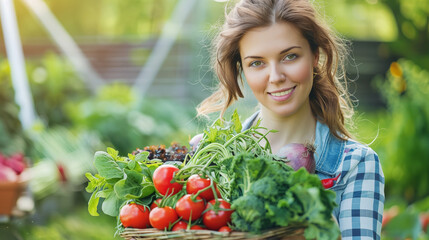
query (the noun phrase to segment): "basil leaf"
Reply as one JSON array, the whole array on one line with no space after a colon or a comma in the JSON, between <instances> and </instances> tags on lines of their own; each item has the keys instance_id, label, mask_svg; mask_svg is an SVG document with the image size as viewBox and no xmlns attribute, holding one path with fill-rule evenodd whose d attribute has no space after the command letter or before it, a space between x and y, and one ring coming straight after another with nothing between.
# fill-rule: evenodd
<instances>
[{"instance_id":1,"label":"basil leaf","mask_svg":"<svg viewBox=\"0 0 429 240\"><path fill-rule=\"evenodd\" d=\"M94 161L95 167L99 173L99 175L107 179L122 178L123 178L123 173L121 169L115 160L108 153L100 151L96 151L94 158Z\"/></svg>"},{"instance_id":2,"label":"basil leaf","mask_svg":"<svg viewBox=\"0 0 429 240\"><path fill-rule=\"evenodd\" d=\"M130 170L134 170L136 167L137 162L134 160L132 160L128 162L128 167Z\"/></svg>"},{"instance_id":3,"label":"basil leaf","mask_svg":"<svg viewBox=\"0 0 429 240\"><path fill-rule=\"evenodd\" d=\"M129 199L133 199L148 196L154 192L154 188L152 183L150 182L143 181L144 175L141 173L129 170L125 170L127 177L119 181L115 184L114 189L116 193L119 198Z\"/></svg>"},{"instance_id":4,"label":"basil leaf","mask_svg":"<svg viewBox=\"0 0 429 240\"><path fill-rule=\"evenodd\" d=\"M106 214L110 216L115 217L119 215L119 209L123 202L120 198L119 199L113 190L104 201L102 205L102 211Z\"/></svg>"},{"instance_id":5,"label":"basil leaf","mask_svg":"<svg viewBox=\"0 0 429 240\"><path fill-rule=\"evenodd\" d=\"M145 197L150 196L153 192L154 194L155 190L154 185L150 182L143 182L142 185L142 189L141 193L142 193L141 197Z\"/></svg>"},{"instance_id":6,"label":"basil leaf","mask_svg":"<svg viewBox=\"0 0 429 240\"><path fill-rule=\"evenodd\" d=\"M139 153L135 156L135 160L138 162L143 162L147 161L149 154L149 152L147 151L143 151Z\"/></svg>"},{"instance_id":7,"label":"basil leaf","mask_svg":"<svg viewBox=\"0 0 429 240\"><path fill-rule=\"evenodd\" d=\"M89 212L91 216L99 216L97 209L100 197L96 197L96 193L98 192L93 192L88 202L88 212Z\"/></svg>"},{"instance_id":8,"label":"basil leaf","mask_svg":"<svg viewBox=\"0 0 429 240\"><path fill-rule=\"evenodd\" d=\"M97 177L97 173L94 177L91 173L87 172L85 175L88 179L89 181L87 187L84 189L89 193L91 193L95 191L100 184L104 178L103 178L100 176L99 175L100 178Z\"/></svg>"}]
</instances>

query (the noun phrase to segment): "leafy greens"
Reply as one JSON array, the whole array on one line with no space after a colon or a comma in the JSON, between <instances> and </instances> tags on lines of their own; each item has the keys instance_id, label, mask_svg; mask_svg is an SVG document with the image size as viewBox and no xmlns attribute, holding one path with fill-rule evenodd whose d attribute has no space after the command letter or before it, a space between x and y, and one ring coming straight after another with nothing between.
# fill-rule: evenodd
<instances>
[{"instance_id":1,"label":"leafy greens","mask_svg":"<svg viewBox=\"0 0 429 240\"><path fill-rule=\"evenodd\" d=\"M291 226L301 226L306 228L304 234L307 239L336 239L338 235L338 227L332 219L332 211L335 206L335 193L324 189L318 177L309 173L303 169L296 171L282 162L265 157L257 157L251 153L241 153L237 155L223 160L221 164L222 170L228 173L233 180L230 185L229 193L234 211L232 215L232 222L235 228L242 231L257 233L271 228Z\"/></svg>"},{"instance_id":2,"label":"leafy greens","mask_svg":"<svg viewBox=\"0 0 429 240\"><path fill-rule=\"evenodd\" d=\"M136 155L129 154L128 157L120 157L117 151L108 147L107 152L99 151L94 154L94 164L98 173L94 175L90 173L85 174L89 181L87 186L86 191L92 194L88 204L88 211L93 216L99 216L97 210L100 198L104 198L102 205L102 211L106 214L112 216L118 216L120 207L128 200L143 199L154 195L155 189L153 185L152 178L153 171L161 164L159 161L147 160L148 152L142 152Z\"/></svg>"}]
</instances>

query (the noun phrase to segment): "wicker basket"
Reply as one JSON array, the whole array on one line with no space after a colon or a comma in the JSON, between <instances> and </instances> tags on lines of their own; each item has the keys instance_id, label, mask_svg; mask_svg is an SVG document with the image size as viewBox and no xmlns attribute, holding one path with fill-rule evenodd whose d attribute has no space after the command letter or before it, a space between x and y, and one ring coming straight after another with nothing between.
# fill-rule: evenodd
<instances>
[{"instance_id":1,"label":"wicker basket","mask_svg":"<svg viewBox=\"0 0 429 240\"><path fill-rule=\"evenodd\" d=\"M119 235L126 240L153 239L220 239L227 240L250 239L254 240L267 239L299 240L303 239L303 234L304 228L300 227L284 227L267 231L259 235L256 235L244 232L236 232L234 231L229 233L225 232L221 232L206 230L191 230L173 231L175 232L167 231L161 231L154 228L143 229L127 228Z\"/></svg>"}]
</instances>

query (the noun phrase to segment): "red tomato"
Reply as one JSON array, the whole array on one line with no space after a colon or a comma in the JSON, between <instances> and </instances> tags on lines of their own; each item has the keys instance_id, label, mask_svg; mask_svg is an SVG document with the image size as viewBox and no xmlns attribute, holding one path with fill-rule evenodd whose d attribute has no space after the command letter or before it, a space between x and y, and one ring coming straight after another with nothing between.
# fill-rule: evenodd
<instances>
[{"instance_id":1,"label":"red tomato","mask_svg":"<svg viewBox=\"0 0 429 240\"><path fill-rule=\"evenodd\" d=\"M207 178L201 178L199 175L195 174L188 178L186 185L186 190L188 194L195 194L199 191L210 186L211 182L211 180ZM206 200L207 201L214 199L213 189L208 189L197 195L200 197ZM214 185L217 191L217 189L216 184L214 182ZM220 195L218 192L218 197L220 197Z\"/></svg>"},{"instance_id":2,"label":"red tomato","mask_svg":"<svg viewBox=\"0 0 429 240\"><path fill-rule=\"evenodd\" d=\"M151 204L150 209L155 209L153 208L158 207L157 202L159 204L160 203L162 199L160 198L158 199L157 199Z\"/></svg>"},{"instance_id":3,"label":"red tomato","mask_svg":"<svg viewBox=\"0 0 429 240\"><path fill-rule=\"evenodd\" d=\"M153 180L154 186L159 193L164 196L164 195L168 194L169 195L173 195L177 193L181 190L183 186L179 183L176 182L172 183L171 182L173 178L175 172L179 171L179 168L176 167L172 165L162 165L156 169L153 174Z\"/></svg>"},{"instance_id":4,"label":"red tomato","mask_svg":"<svg viewBox=\"0 0 429 240\"><path fill-rule=\"evenodd\" d=\"M186 230L187 228L188 223L184 221L180 221L176 223L171 230L171 231L175 231Z\"/></svg>"},{"instance_id":5,"label":"red tomato","mask_svg":"<svg viewBox=\"0 0 429 240\"><path fill-rule=\"evenodd\" d=\"M191 226L190 230L206 230L206 229L198 225L195 225Z\"/></svg>"},{"instance_id":6,"label":"red tomato","mask_svg":"<svg viewBox=\"0 0 429 240\"><path fill-rule=\"evenodd\" d=\"M226 226L222 226L221 229L220 227L218 231L221 232L231 232L232 231L230 227Z\"/></svg>"},{"instance_id":7,"label":"red tomato","mask_svg":"<svg viewBox=\"0 0 429 240\"><path fill-rule=\"evenodd\" d=\"M150 224L155 228L162 230L168 229L169 226L175 222L178 218L178 217L174 209L170 207L166 206L161 208L157 207L152 210L149 215Z\"/></svg>"},{"instance_id":8,"label":"red tomato","mask_svg":"<svg viewBox=\"0 0 429 240\"><path fill-rule=\"evenodd\" d=\"M119 216L120 216L120 220L122 224L125 228L129 227L136 228L143 228L150 227L149 214L150 210L146 207L135 203L131 203L126 205L121 208Z\"/></svg>"},{"instance_id":9,"label":"red tomato","mask_svg":"<svg viewBox=\"0 0 429 240\"><path fill-rule=\"evenodd\" d=\"M193 202L192 198L192 194L187 194L182 197L178 200L176 204L175 209L178 215L188 222L191 218L191 222L192 221L196 220L201 217L202 212L205 210L205 205L204 201L201 197L197 196Z\"/></svg>"},{"instance_id":10,"label":"red tomato","mask_svg":"<svg viewBox=\"0 0 429 240\"><path fill-rule=\"evenodd\" d=\"M211 230L217 230L223 226L227 225L227 223L229 223L231 219L231 215L233 211L229 211L219 210L218 210L213 209L209 210L203 214L203 222L206 227ZM224 209L230 209L230 203L227 202L222 199L218 199L220 202L219 208ZM216 201L217 200L211 200L207 205L206 210L213 207L215 205Z\"/></svg>"}]
</instances>

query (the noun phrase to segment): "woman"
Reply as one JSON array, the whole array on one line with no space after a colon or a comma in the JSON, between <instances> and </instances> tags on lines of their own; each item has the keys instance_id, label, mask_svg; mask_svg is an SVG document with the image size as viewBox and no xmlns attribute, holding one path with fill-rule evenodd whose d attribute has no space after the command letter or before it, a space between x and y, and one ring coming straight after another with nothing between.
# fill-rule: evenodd
<instances>
[{"instance_id":1,"label":"woman","mask_svg":"<svg viewBox=\"0 0 429 240\"><path fill-rule=\"evenodd\" d=\"M285 145L291 143L306 143L310 142L315 144L316 173L320 179L332 179L334 183L330 188L337 193L336 201L338 205L333 214L339 225L342 239L380 239L381 223L384 204L384 178L377 154L370 148L352 139L344 124L351 119L353 112L345 85L340 82L344 68L343 61L346 51L344 42L339 38L320 20L309 0L242 0L235 5L226 17L224 25L214 42L213 65L220 82L218 89L198 106L197 111L201 115L219 111L221 116L234 101L243 96L241 89L243 75L259 104L261 109L244 122L244 128L249 128L257 119L261 119L261 126L279 131L267 136L274 153L278 152Z\"/></svg>"}]
</instances>

